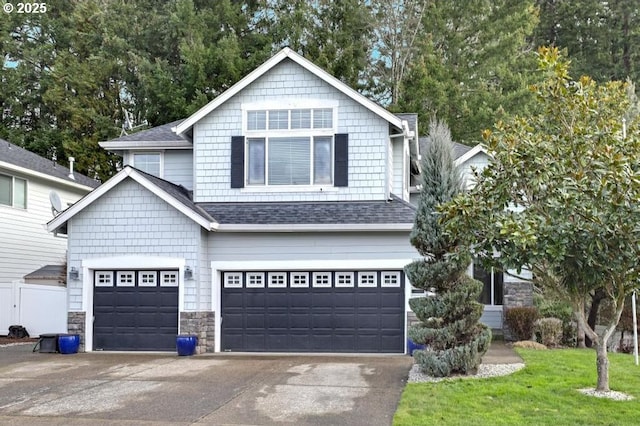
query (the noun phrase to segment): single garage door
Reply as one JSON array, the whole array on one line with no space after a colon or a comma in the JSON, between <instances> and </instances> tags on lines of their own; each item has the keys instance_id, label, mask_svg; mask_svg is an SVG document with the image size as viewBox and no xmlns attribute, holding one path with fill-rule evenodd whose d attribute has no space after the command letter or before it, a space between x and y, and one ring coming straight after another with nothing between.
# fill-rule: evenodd
<instances>
[{"instance_id":1,"label":"single garage door","mask_svg":"<svg viewBox=\"0 0 640 426\"><path fill-rule=\"evenodd\" d=\"M93 336L94 350L159 351L175 351L175 340L178 330L178 270L129 270L127 271L94 271L94 332Z\"/></svg>"},{"instance_id":2,"label":"single garage door","mask_svg":"<svg viewBox=\"0 0 640 426\"><path fill-rule=\"evenodd\" d=\"M404 274L400 271L266 271L262 272L224 272L221 305L222 324L221 351L307 352L382 353L404 353L405 306L404 289Z\"/></svg>"}]
</instances>

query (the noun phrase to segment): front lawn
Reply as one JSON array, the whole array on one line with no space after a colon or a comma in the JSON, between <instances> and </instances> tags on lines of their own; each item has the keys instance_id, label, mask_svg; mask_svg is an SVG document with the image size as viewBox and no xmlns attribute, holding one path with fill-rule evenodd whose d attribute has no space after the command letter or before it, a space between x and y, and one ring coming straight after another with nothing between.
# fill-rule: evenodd
<instances>
[{"instance_id":1,"label":"front lawn","mask_svg":"<svg viewBox=\"0 0 640 426\"><path fill-rule=\"evenodd\" d=\"M616 401L582 395L576 389L596 387L595 351L571 349L539 351L519 349L518 353L525 361L525 368L509 376L484 379L459 379L434 383L407 383L394 419L394 425L605 425L640 425L640 367L636 366L632 355L610 354L610 389L631 395L636 399L629 401Z\"/></svg>"}]
</instances>

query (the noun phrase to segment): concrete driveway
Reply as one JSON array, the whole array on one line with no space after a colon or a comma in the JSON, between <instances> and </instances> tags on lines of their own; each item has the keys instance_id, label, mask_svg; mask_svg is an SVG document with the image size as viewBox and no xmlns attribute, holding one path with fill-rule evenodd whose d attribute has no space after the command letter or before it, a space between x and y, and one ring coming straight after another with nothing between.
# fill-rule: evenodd
<instances>
[{"instance_id":1,"label":"concrete driveway","mask_svg":"<svg viewBox=\"0 0 640 426\"><path fill-rule=\"evenodd\" d=\"M381 425L390 424L413 362L409 356L292 356L200 355L192 357L179 357L169 354L96 353L67 355L31 353L32 345L0 347L0 424L66 425L73 424L169 424L258 425L287 424L304 425Z\"/></svg>"}]
</instances>

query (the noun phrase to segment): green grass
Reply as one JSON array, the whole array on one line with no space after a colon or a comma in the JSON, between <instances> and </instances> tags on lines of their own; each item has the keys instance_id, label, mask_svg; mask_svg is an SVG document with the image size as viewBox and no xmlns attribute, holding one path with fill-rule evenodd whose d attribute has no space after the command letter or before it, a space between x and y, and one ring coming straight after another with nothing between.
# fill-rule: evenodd
<instances>
[{"instance_id":1,"label":"green grass","mask_svg":"<svg viewBox=\"0 0 640 426\"><path fill-rule=\"evenodd\" d=\"M508 376L484 379L459 379L434 383L410 383L406 386L394 418L393 425L555 425L640 425L640 367L635 365L633 356L622 354L610 354L610 389L630 394L636 399L629 401L617 401L586 396L576 390L583 388L594 388L596 383L595 351L571 349L540 351L519 349L518 353L525 360L526 368Z\"/></svg>"}]
</instances>

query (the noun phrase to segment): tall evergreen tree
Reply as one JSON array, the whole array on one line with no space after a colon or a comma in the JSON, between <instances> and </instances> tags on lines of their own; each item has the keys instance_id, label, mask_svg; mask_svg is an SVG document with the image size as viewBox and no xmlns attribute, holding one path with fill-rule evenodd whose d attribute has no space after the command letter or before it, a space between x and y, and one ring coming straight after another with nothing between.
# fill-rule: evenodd
<instances>
[{"instance_id":1,"label":"tall evergreen tree","mask_svg":"<svg viewBox=\"0 0 640 426\"><path fill-rule=\"evenodd\" d=\"M434 294L428 296L410 299L410 305L420 322L409 329L409 336L414 342L427 345L425 351L414 351L414 357L424 372L433 376L448 376L455 373L468 374L475 373L491 340L491 330L478 322L484 307L478 301L483 285L467 275L466 270L471 260L467 250L448 234L444 232L438 212L438 206L449 201L462 191L464 182L458 169L454 164L450 130L442 123L432 120L429 126L430 143L422 161L422 189L414 227L411 234L411 243L424 258L408 265L405 270L413 286Z\"/></svg>"},{"instance_id":2,"label":"tall evergreen tree","mask_svg":"<svg viewBox=\"0 0 640 426\"><path fill-rule=\"evenodd\" d=\"M394 109L416 112L423 118L419 122L428 123L428 117L435 114L449 124L454 140L472 145L481 139L481 131L490 127L503 112L523 112L532 104L533 98L528 90L532 73L527 72L535 69L535 58L528 39L537 23L537 14L532 0L514 2L506 0L469 0L462 8L458 3L447 0L434 0L429 2L423 15L422 30L418 41L419 53L404 78L397 105Z\"/></svg>"}]
</instances>

